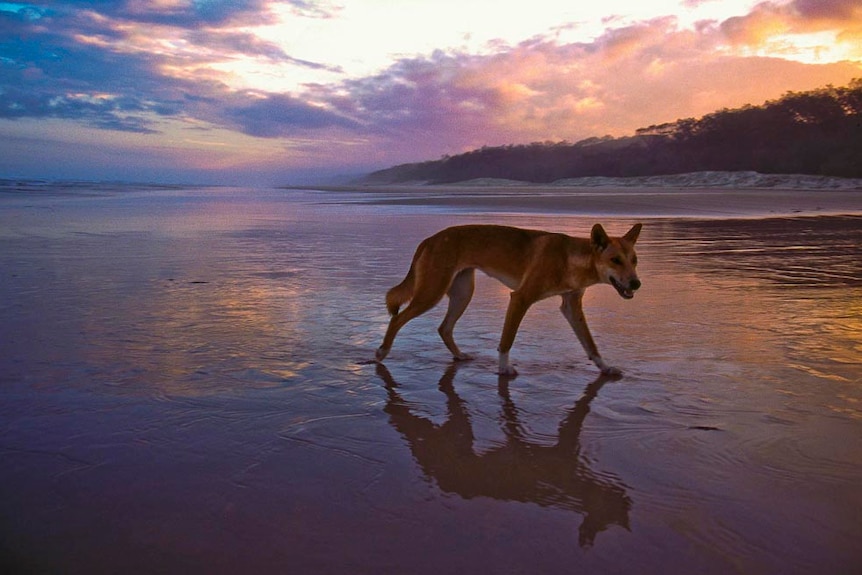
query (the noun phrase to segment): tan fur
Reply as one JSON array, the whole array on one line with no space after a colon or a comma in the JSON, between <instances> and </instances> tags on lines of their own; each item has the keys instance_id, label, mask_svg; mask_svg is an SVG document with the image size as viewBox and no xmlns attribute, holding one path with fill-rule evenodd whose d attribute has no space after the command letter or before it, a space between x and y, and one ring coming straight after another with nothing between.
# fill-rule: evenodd
<instances>
[{"instance_id":1,"label":"tan fur","mask_svg":"<svg viewBox=\"0 0 862 575\"><path fill-rule=\"evenodd\" d=\"M513 290L507 312L499 347L499 371L500 375L515 376L516 372L509 362L508 354L525 313L533 303L554 295L562 296L561 310L592 361L606 374L620 373L603 361L590 334L582 309L582 296L587 287L600 283L612 284L623 298L630 299L641 285L637 276L634 246L642 226L636 223L623 237L609 237L601 225L595 224L589 239L576 238L563 234L493 225L467 225L447 228L421 242L414 255L409 271L402 282L388 291L385 302L392 317L382 343L376 354L376 360L381 361L387 356L398 332L407 322L435 306L445 295L449 296L448 312L437 331L456 360L471 359L454 344L453 327L468 305L473 293L475 268L499 280ZM408 302L408 307L399 312L400 306Z\"/></svg>"}]
</instances>

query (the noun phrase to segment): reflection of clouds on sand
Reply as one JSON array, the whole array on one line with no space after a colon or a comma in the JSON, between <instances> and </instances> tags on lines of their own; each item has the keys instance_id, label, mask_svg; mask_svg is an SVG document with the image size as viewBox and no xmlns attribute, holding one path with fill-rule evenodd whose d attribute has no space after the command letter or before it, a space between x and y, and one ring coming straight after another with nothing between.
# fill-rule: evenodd
<instances>
[{"instance_id":1,"label":"reflection of clouds on sand","mask_svg":"<svg viewBox=\"0 0 862 575\"><path fill-rule=\"evenodd\" d=\"M594 471L590 461L581 455L580 434L591 403L608 378L602 377L590 384L560 424L555 445L545 445L529 438L520 420L520 411L510 397L507 383L502 377L498 388L502 403L498 422L505 435L505 443L477 453L471 417L465 402L456 393L453 384L459 363L451 363L439 382L439 390L445 395L447 408L446 420L440 425L416 413L422 410L402 398L397 391L399 385L383 364L377 365L377 374L384 382L389 395L385 409L392 425L406 440L414 457L427 477L434 480L443 491L457 494L466 499L483 496L499 500L523 502L575 511L585 517L579 528L579 543L583 546L592 545L597 534L614 524L629 529L630 499L623 484L611 474Z\"/></svg>"},{"instance_id":2,"label":"reflection of clouds on sand","mask_svg":"<svg viewBox=\"0 0 862 575\"><path fill-rule=\"evenodd\" d=\"M108 378L111 384L140 391L153 388L163 394L196 395L233 390L237 387L268 387L282 385L308 364L308 354L302 351L302 327L306 321L306 313L301 303L301 290L286 277L259 277L238 270L230 258L224 259L224 249L211 240L193 255L170 253L170 247L164 252L141 259L123 273L113 274L108 269L94 270L90 288L67 296L83 299L78 305L81 327L81 359L99 368L95 376ZM220 255L207 254L207 246Z\"/></svg>"},{"instance_id":3,"label":"reflection of clouds on sand","mask_svg":"<svg viewBox=\"0 0 862 575\"><path fill-rule=\"evenodd\" d=\"M23 310L39 311L35 318L28 312L9 319L23 322L14 339L8 342L10 356L42 360L56 376L47 379L69 383L76 373L88 373L89 386L106 384L132 394L200 395L285 385L296 378L312 361L311 343L320 339L320 311L309 305L329 274L314 258L329 257L318 250L326 231L319 225L297 221L295 204L277 202L250 202L244 193L192 191L185 195L174 192L109 196L96 203L81 198L59 206L64 218L43 219L41 212L31 212L21 219L21 238L12 240L37 251L16 248L8 261L15 274L9 287L22 286L12 301Z\"/></svg>"},{"instance_id":4,"label":"reflection of clouds on sand","mask_svg":"<svg viewBox=\"0 0 862 575\"><path fill-rule=\"evenodd\" d=\"M715 270L722 274L768 281L774 287L799 287L817 289L848 287L862 287L862 264L858 256L858 247L862 241L862 217L847 216L827 218L778 218L758 220L734 220L692 221L683 226L673 226L677 232L676 242L670 247L674 256L687 258L700 268Z\"/></svg>"},{"instance_id":5,"label":"reflection of clouds on sand","mask_svg":"<svg viewBox=\"0 0 862 575\"><path fill-rule=\"evenodd\" d=\"M862 303L858 295L862 285L862 265L858 253L862 238L862 217L833 217L689 222L685 225L672 225L672 234L677 240L668 247L670 256L690 262L706 281L729 288L725 300L744 288L744 298L734 302L747 326L761 326L759 330L748 330L762 347L765 342L778 354L778 361L817 377L847 382L857 381L862 347Z\"/></svg>"}]
</instances>

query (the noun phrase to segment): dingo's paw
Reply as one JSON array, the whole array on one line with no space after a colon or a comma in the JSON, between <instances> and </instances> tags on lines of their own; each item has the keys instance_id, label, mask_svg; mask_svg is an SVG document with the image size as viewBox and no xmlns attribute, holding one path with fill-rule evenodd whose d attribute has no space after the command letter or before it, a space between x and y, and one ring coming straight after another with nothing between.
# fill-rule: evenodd
<instances>
[{"instance_id":1,"label":"dingo's paw","mask_svg":"<svg viewBox=\"0 0 862 575\"><path fill-rule=\"evenodd\" d=\"M603 375L608 376L612 376L616 377L622 375L622 371L617 368L609 365L597 354L590 358L600 370Z\"/></svg>"},{"instance_id":2,"label":"dingo's paw","mask_svg":"<svg viewBox=\"0 0 862 575\"><path fill-rule=\"evenodd\" d=\"M602 375L612 377L618 377L622 376L622 372L619 368L612 366L603 366L601 370Z\"/></svg>"},{"instance_id":3,"label":"dingo's paw","mask_svg":"<svg viewBox=\"0 0 862 575\"><path fill-rule=\"evenodd\" d=\"M518 373L516 369L513 366L510 365L502 367L498 370L498 375L502 377L513 378L517 377Z\"/></svg>"}]
</instances>

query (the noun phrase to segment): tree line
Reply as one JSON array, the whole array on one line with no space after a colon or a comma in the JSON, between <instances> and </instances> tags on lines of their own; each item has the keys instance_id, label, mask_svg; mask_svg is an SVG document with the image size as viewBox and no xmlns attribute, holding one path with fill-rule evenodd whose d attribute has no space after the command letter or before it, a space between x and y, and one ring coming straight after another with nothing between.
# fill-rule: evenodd
<instances>
[{"instance_id":1,"label":"tree line","mask_svg":"<svg viewBox=\"0 0 862 575\"><path fill-rule=\"evenodd\" d=\"M688 118L638 129L633 136L590 138L577 142L547 142L484 148L432 161L400 165L369 174L359 181L364 184L381 184L417 181L439 184L482 178L502 178L529 182L546 183L568 178L595 176L625 177L662 175L701 171L755 171L763 173L803 174L862 178L862 77L843 87L828 86L811 91L787 93L780 98L761 105L719 110L698 119Z\"/></svg>"}]
</instances>

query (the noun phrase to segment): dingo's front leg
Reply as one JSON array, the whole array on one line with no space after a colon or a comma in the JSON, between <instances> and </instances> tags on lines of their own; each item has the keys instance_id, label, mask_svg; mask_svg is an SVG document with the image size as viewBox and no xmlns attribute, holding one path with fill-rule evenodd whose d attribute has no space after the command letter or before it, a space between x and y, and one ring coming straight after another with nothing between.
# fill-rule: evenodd
<instances>
[{"instance_id":1,"label":"dingo's front leg","mask_svg":"<svg viewBox=\"0 0 862 575\"><path fill-rule=\"evenodd\" d=\"M617 368L609 365L603 360L591 335L583 312L582 305L583 290L577 290L563 294L562 299L561 311L571 326L591 361L593 361L603 374L610 375L620 375L621 371Z\"/></svg>"},{"instance_id":2,"label":"dingo's front leg","mask_svg":"<svg viewBox=\"0 0 862 575\"><path fill-rule=\"evenodd\" d=\"M498 375L513 377L517 375L517 370L509 363L509 352L513 344L517 331L522 320L532 302L517 290L511 293L509 306L508 306L503 330L500 343L498 348L499 356L499 364Z\"/></svg>"},{"instance_id":3,"label":"dingo's front leg","mask_svg":"<svg viewBox=\"0 0 862 575\"><path fill-rule=\"evenodd\" d=\"M514 367L510 364L509 360L509 356L508 352L499 352L499 360L498 375L508 377L514 377L518 375L518 374Z\"/></svg>"}]
</instances>

